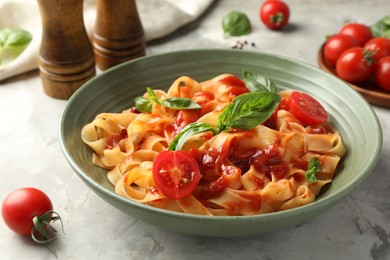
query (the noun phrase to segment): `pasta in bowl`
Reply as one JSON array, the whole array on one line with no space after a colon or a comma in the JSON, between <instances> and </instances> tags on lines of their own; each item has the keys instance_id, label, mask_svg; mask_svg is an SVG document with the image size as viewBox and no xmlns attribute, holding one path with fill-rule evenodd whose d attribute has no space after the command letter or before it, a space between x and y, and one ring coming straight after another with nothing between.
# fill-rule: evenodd
<instances>
[{"instance_id":1,"label":"pasta in bowl","mask_svg":"<svg viewBox=\"0 0 390 260\"><path fill-rule=\"evenodd\" d=\"M143 58L115 67L92 80L75 93L68 102L61 119L60 142L66 158L77 174L89 187L106 201L129 215L155 225L183 233L212 236L237 236L257 234L290 227L308 221L337 203L368 175L377 162L381 147L381 129L375 114L363 98L338 79L311 66L286 58L268 54L229 50L200 50L170 53ZM290 109L294 100L302 100L304 93L313 98L328 114L305 118ZM264 75L273 84L265 83L266 91L253 91L253 81L260 80L254 77L244 80L244 89L240 78L242 70ZM364 128L365 123L372 125L370 129ZM252 111L244 116L238 112ZM178 170L181 174L169 176ZM344 102L348 96L348 107Z\"/></svg>"},{"instance_id":2,"label":"pasta in bowl","mask_svg":"<svg viewBox=\"0 0 390 260\"><path fill-rule=\"evenodd\" d=\"M119 113L101 113L90 123L84 126L81 133L83 141L93 149L93 163L109 171L107 177L115 187L115 192L127 198L159 208L184 213L214 216L249 215L269 213L299 207L313 202L323 186L331 182L339 162L346 151L339 133L326 121L328 115L319 102L307 94L285 90L279 93L264 91L262 83L270 80L246 71L247 84L238 77L228 74L223 74L202 82L186 76L177 78L167 91L150 89L141 97L136 98L136 106ZM314 172L309 171L317 162L319 168ZM180 148L181 153L167 151ZM246 85L252 86L252 94Z\"/></svg>"}]
</instances>

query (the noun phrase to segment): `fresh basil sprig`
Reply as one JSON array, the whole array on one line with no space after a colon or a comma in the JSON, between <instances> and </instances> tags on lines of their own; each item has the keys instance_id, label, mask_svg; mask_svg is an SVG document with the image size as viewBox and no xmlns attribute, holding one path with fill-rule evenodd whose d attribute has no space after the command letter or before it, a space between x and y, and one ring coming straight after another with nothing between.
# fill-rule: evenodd
<instances>
[{"instance_id":1,"label":"fresh basil sprig","mask_svg":"<svg viewBox=\"0 0 390 260\"><path fill-rule=\"evenodd\" d=\"M240 128L248 130L260 124L270 117L273 112L280 102L281 98L278 94L270 92L250 92L236 97L219 115L216 129L208 123L195 122L188 125L183 129L181 133L176 136L168 148L170 150L179 150L188 139L195 134L210 131L215 135L225 130L232 128Z\"/></svg>"},{"instance_id":2,"label":"fresh basil sprig","mask_svg":"<svg viewBox=\"0 0 390 260\"><path fill-rule=\"evenodd\" d=\"M374 36L377 37L382 37L389 38L390 40L390 15L384 17L371 26L371 30Z\"/></svg>"},{"instance_id":3,"label":"fresh basil sprig","mask_svg":"<svg viewBox=\"0 0 390 260\"><path fill-rule=\"evenodd\" d=\"M164 98L159 100L152 88L148 87L147 88L147 92L149 95L150 100L144 97L138 97L134 99L135 106L139 112L151 112L153 103L156 103L165 107L176 110L196 109L200 109L201 107L200 105L190 99L186 98L175 98L177 97L169 98Z\"/></svg>"},{"instance_id":4,"label":"fresh basil sprig","mask_svg":"<svg viewBox=\"0 0 390 260\"><path fill-rule=\"evenodd\" d=\"M226 36L237 36L246 35L250 33L252 29L251 24L248 18L244 13L236 11L232 11L223 17L222 22L222 27Z\"/></svg>"},{"instance_id":5,"label":"fresh basil sprig","mask_svg":"<svg viewBox=\"0 0 390 260\"><path fill-rule=\"evenodd\" d=\"M308 182L310 183L317 182L317 180L316 173L320 171L321 167L321 163L317 157L313 157L309 162L308 166L308 170L305 172L305 176Z\"/></svg>"},{"instance_id":6,"label":"fresh basil sprig","mask_svg":"<svg viewBox=\"0 0 390 260\"><path fill-rule=\"evenodd\" d=\"M277 93L269 92L250 92L237 96L220 114L218 118L218 122L217 127L220 132L227 129L232 128L240 128L246 130L248 130L260 124L270 117L273 112L280 102L281 98Z\"/></svg>"},{"instance_id":7,"label":"fresh basil sprig","mask_svg":"<svg viewBox=\"0 0 390 260\"><path fill-rule=\"evenodd\" d=\"M269 79L258 74L255 74L251 72L244 70L242 72L242 77L244 81L246 86L249 90L253 92L258 91L265 91L272 92L276 93L277 91L276 85Z\"/></svg>"},{"instance_id":8,"label":"fresh basil sprig","mask_svg":"<svg viewBox=\"0 0 390 260\"><path fill-rule=\"evenodd\" d=\"M0 31L0 64L3 63L9 62L16 58L16 57L20 55L32 40L32 35L28 32L22 29L14 29L6 28L1 30Z\"/></svg>"},{"instance_id":9,"label":"fresh basil sprig","mask_svg":"<svg viewBox=\"0 0 390 260\"><path fill-rule=\"evenodd\" d=\"M190 124L183 128L181 132L176 136L170 145L169 144L168 150L181 150L185 142L192 136L199 133L208 132L212 132L214 136L215 135L218 134L215 128L210 125L211 124L200 122L195 122Z\"/></svg>"}]
</instances>

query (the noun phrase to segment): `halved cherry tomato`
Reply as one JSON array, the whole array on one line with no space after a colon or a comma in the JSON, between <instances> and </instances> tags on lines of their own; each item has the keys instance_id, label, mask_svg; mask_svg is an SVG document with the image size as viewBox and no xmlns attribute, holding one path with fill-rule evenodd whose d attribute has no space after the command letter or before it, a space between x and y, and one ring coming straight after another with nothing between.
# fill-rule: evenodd
<instances>
[{"instance_id":1,"label":"halved cherry tomato","mask_svg":"<svg viewBox=\"0 0 390 260\"><path fill-rule=\"evenodd\" d=\"M218 81L223 84L224 84L228 87L229 91L232 95L236 96L249 92L249 89L246 87L245 82L238 78L238 77L230 75L230 76L225 77Z\"/></svg>"},{"instance_id":2,"label":"halved cherry tomato","mask_svg":"<svg viewBox=\"0 0 390 260\"><path fill-rule=\"evenodd\" d=\"M199 167L194 157L192 157L189 153L180 150L174 151L167 150L160 153L156 158L153 164L153 176L156 186L168 197L174 199L180 199L186 197L194 191L200 179L200 172Z\"/></svg>"},{"instance_id":3,"label":"halved cherry tomato","mask_svg":"<svg viewBox=\"0 0 390 260\"><path fill-rule=\"evenodd\" d=\"M288 23L290 12L288 5L285 2L277 0L274 0L270 1L266 1L261 5L259 13L260 18L264 24L265 25L270 29L274 30L279 29L283 27Z\"/></svg>"},{"instance_id":4,"label":"halved cherry tomato","mask_svg":"<svg viewBox=\"0 0 390 260\"><path fill-rule=\"evenodd\" d=\"M320 124L326 122L328 118L328 114L322 105L315 99L311 96L305 93L295 91L290 94L288 103L289 111L300 121L305 124L310 125Z\"/></svg>"},{"instance_id":5,"label":"halved cherry tomato","mask_svg":"<svg viewBox=\"0 0 390 260\"><path fill-rule=\"evenodd\" d=\"M339 33L342 34L346 34L351 36L355 38L359 41L360 45L361 46L362 46L373 37L370 27L364 24L356 23L351 23L344 25L341 29Z\"/></svg>"},{"instance_id":6,"label":"halved cherry tomato","mask_svg":"<svg viewBox=\"0 0 390 260\"><path fill-rule=\"evenodd\" d=\"M324 48L324 56L326 60L330 65L335 66L338 59L343 52L353 47L357 47L361 44L353 37L349 35L343 34L336 34L329 38L326 42Z\"/></svg>"}]
</instances>

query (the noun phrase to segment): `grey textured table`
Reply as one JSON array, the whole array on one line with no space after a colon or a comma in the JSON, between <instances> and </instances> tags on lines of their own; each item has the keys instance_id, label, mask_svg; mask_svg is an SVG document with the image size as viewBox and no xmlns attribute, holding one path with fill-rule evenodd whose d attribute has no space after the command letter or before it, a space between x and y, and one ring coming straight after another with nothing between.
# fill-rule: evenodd
<instances>
[{"instance_id":1,"label":"grey textured table","mask_svg":"<svg viewBox=\"0 0 390 260\"><path fill-rule=\"evenodd\" d=\"M370 176L342 202L310 222L278 232L243 238L206 238L179 234L151 226L128 216L110 206L88 189L84 183L75 175L63 156L58 143L58 121L66 101L53 99L44 95L37 70L0 83L0 169L0 199L14 189L25 186L33 186L42 189L51 197L56 209L62 216L66 233L53 245L60 259L358 259L390 259L390 115L390 109L374 107L382 125L384 140L383 151L378 164ZM337 32L344 22L353 21L369 24L390 13L390 0L294 0L288 1L291 11L290 25L282 32L269 31L259 22L258 11L261 1L220 0L215 2L205 14L195 22L183 27L170 36L148 43L147 55L185 49L204 48L231 48L237 40L248 41L244 49L274 53L297 59L316 66L317 51L327 35ZM34 245L29 239L14 235L0 220L0 259L54 259L53 254L44 247ZM248 36L237 38L224 38L221 26L221 18L231 10L239 10L248 14L253 26L253 32Z\"/></svg>"}]
</instances>

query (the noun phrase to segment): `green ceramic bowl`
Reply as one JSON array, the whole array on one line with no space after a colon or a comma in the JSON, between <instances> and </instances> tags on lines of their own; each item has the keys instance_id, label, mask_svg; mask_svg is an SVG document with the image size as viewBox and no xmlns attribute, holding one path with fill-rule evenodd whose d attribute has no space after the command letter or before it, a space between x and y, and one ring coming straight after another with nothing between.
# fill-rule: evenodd
<instances>
[{"instance_id":1,"label":"green ceramic bowl","mask_svg":"<svg viewBox=\"0 0 390 260\"><path fill-rule=\"evenodd\" d=\"M108 203L133 217L154 225L175 231L189 234L211 236L238 236L258 234L287 228L310 220L336 204L355 188L368 176L379 159L382 143L381 127L376 116L371 107L360 95L339 79L312 66L287 58L259 52L248 52L240 50L192 50L175 52L146 57L125 63L108 70L85 84L70 98L62 115L60 129L60 144L66 159L79 177L95 192ZM91 150L81 141L80 134L82 127L101 112L118 112L133 105L133 98L143 94L147 86L155 88L167 89L176 78L183 75L191 76L199 82L223 73L229 73L240 75L243 69L265 75L276 83L279 89L294 89L304 91L311 94L322 103L330 115L330 121L340 132L348 151L339 167L333 183L311 204L290 210L268 214L251 216L215 217L176 213L143 205L117 195L107 178L105 171L93 165L91 161Z\"/></svg>"}]
</instances>

